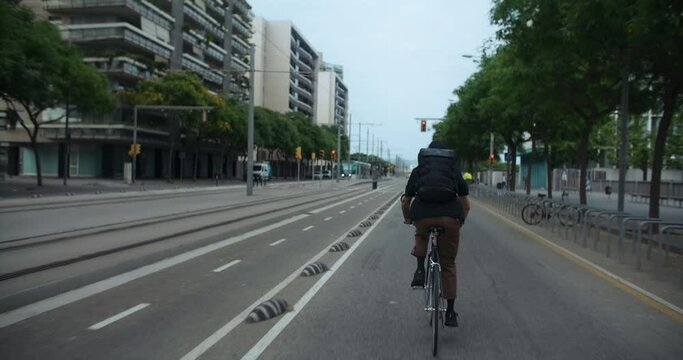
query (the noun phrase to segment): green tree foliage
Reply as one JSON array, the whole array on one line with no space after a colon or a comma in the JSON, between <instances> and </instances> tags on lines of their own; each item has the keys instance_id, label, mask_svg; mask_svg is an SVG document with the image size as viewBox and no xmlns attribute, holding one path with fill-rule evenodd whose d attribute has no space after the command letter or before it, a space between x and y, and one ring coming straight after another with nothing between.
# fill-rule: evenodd
<instances>
[{"instance_id":1,"label":"green tree foliage","mask_svg":"<svg viewBox=\"0 0 683 360\"><path fill-rule=\"evenodd\" d=\"M74 46L62 40L57 29L50 22L35 20L31 11L10 1L0 1L0 95L12 111L19 114L19 122L28 134L35 156L37 175L37 185L42 187L42 173L37 138L42 125L58 121L61 119L42 119L44 109L61 106L66 103L77 106L83 112L105 112L115 107L115 101L106 78L91 67L83 63L81 56Z\"/></svg>"}]
</instances>

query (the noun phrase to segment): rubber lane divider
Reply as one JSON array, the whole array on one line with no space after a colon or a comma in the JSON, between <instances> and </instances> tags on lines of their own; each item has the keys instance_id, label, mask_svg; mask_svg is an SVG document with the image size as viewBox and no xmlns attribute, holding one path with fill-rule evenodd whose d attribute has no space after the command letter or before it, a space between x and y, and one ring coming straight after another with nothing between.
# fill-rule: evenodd
<instances>
[{"instance_id":1,"label":"rubber lane divider","mask_svg":"<svg viewBox=\"0 0 683 360\"><path fill-rule=\"evenodd\" d=\"M501 215L487 205L475 199L473 202L520 232L525 234L567 259L618 288L630 294L644 303L658 310L676 321L683 323L683 309L675 305L619 276L580 256L534 232L512 221Z\"/></svg>"},{"instance_id":2,"label":"rubber lane divider","mask_svg":"<svg viewBox=\"0 0 683 360\"><path fill-rule=\"evenodd\" d=\"M344 263L363 242L384 218L390 212L388 211L383 214L373 226L369 228L367 232L352 245L337 261L333 266L333 269L328 270L302 297L293 307L292 311L285 314L242 358L242 360L256 360L288 325L305 307L312 298L341 267ZM389 209L390 210L399 202L393 199L393 203Z\"/></svg>"},{"instance_id":3,"label":"rubber lane divider","mask_svg":"<svg viewBox=\"0 0 683 360\"><path fill-rule=\"evenodd\" d=\"M347 235L342 235L331 243L318 253L308 260L300 267L293 272L281 282L255 301L227 323L213 333L194 348L179 360L193 360L197 359L231 332L236 327L243 322L246 317L250 314L251 310L260 304L274 297L283 289L299 277L308 264L319 261L319 259L328 253L330 246L345 239ZM352 229L358 226L354 225Z\"/></svg>"},{"instance_id":4,"label":"rubber lane divider","mask_svg":"<svg viewBox=\"0 0 683 360\"><path fill-rule=\"evenodd\" d=\"M0 314L0 329L16 323L80 300L95 295L138 279L207 254L242 241L300 220L310 216L306 214L301 214L261 228L180 254L128 272L114 276L74 290L58 295Z\"/></svg>"}]
</instances>

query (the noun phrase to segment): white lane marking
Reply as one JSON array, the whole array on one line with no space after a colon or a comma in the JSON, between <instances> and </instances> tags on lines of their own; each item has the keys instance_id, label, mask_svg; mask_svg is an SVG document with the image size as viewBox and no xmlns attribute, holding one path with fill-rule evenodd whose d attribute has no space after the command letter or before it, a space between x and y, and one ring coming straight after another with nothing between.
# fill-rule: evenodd
<instances>
[{"instance_id":1,"label":"white lane marking","mask_svg":"<svg viewBox=\"0 0 683 360\"><path fill-rule=\"evenodd\" d=\"M232 266L233 266L241 262L241 260L234 260L228 263L213 270L213 272L217 272L215 273L221 272Z\"/></svg>"},{"instance_id":2,"label":"white lane marking","mask_svg":"<svg viewBox=\"0 0 683 360\"><path fill-rule=\"evenodd\" d=\"M131 308L113 316L93 325L88 328L90 330L98 330L108 325L124 318L132 314L145 308L151 304L148 303L141 303Z\"/></svg>"},{"instance_id":3,"label":"white lane marking","mask_svg":"<svg viewBox=\"0 0 683 360\"><path fill-rule=\"evenodd\" d=\"M334 217L328 217L324 219L324 221L328 221L332 219Z\"/></svg>"},{"instance_id":4,"label":"white lane marking","mask_svg":"<svg viewBox=\"0 0 683 360\"><path fill-rule=\"evenodd\" d=\"M350 206L350 209L354 209L356 207L354 206Z\"/></svg>"},{"instance_id":5,"label":"white lane marking","mask_svg":"<svg viewBox=\"0 0 683 360\"><path fill-rule=\"evenodd\" d=\"M338 213L340 214L344 214L346 211L347 210L342 210Z\"/></svg>"},{"instance_id":6,"label":"white lane marking","mask_svg":"<svg viewBox=\"0 0 683 360\"><path fill-rule=\"evenodd\" d=\"M303 232L307 231L313 228L314 226L312 225L310 226L309 226L305 228L302 229Z\"/></svg>"},{"instance_id":7,"label":"white lane marking","mask_svg":"<svg viewBox=\"0 0 683 360\"><path fill-rule=\"evenodd\" d=\"M313 297L326 283L368 236L377 226L382 220L393 208L397 202L393 202L392 206L379 218L376 223L350 247L339 259L329 271L325 272L312 288L308 290L294 306L292 311L285 314L242 358L242 360L248 360L257 359L265 350L307 304Z\"/></svg>"},{"instance_id":8,"label":"white lane marking","mask_svg":"<svg viewBox=\"0 0 683 360\"><path fill-rule=\"evenodd\" d=\"M24 320L105 291L168 268L204 255L214 251L300 220L310 215L301 214L255 230L177 255L109 278L92 284L27 305L5 313L0 314L0 329Z\"/></svg>"},{"instance_id":9,"label":"white lane marking","mask_svg":"<svg viewBox=\"0 0 683 360\"><path fill-rule=\"evenodd\" d=\"M252 310L254 308L265 301L269 300L299 277L304 268L309 264L317 261L329 252L329 246L346 238L346 233L335 240L307 261L276 286L243 310L243 311L232 319L222 327L217 330L188 353L179 360L194 360L198 358L231 332L236 327L242 323Z\"/></svg>"},{"instance_id":10,"label":"white lane marking","mask_svg":"<svg viewBox=\"0 0 683 360\"><path fill-rule=\"evenodd\" d=\"M275 246L287 240L284 238L279 240L278 240L268 245L271 246Z\"/></svg>"},{"instance_id":11,"label":"white lane marking","mask_svg":"<svg viewBox=\"0 0 683 360\"><path fill-rule=\"evenodd\" d=\"M331 208L336 207L340 205L357 199L364 196L368 195L364 193L336 203L320 208L311 211L308 213L315 214L316 214L327 210Z\"/></svg>"}]
</instances>

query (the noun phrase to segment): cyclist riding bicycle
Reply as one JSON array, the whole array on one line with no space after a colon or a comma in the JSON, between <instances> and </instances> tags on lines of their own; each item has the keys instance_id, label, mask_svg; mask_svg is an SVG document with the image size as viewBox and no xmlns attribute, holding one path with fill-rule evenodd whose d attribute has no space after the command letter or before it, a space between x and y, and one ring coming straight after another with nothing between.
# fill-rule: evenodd
<instances>
[{"instance_id":1,"label":"cyclist riding bicycle","mask_svg":"<svg viewBox=\"0 0 683 360\"><path fill-rule=\"evenodd\" d=\"M425 260L427 249L428 233L430 226L440 226L445 230L438 238L439 255L442 272L443 295L447 302L445 326L457 327L457 314L454 309L457 283L455 259L457 255L459 242L459 231L470 209L468 197L469 193L468 186L456 165L454 153L443 141L432 141L428 148L421 149L418 156L418 166L412 171L401 199L403 213L406 223L413 223L415 227L415 245L411 254L417 258L417 269L414 274L411 287L424 287L425 277Z\"/></svg>"}]
</instances>

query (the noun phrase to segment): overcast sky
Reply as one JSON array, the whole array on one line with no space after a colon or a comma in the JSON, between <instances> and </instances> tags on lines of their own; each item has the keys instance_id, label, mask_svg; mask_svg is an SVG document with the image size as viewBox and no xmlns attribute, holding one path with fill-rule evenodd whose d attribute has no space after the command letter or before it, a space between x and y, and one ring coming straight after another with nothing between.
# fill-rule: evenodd
<instances>
[{"instance_id":1,"label":"overcast sky","mask_svg":"<svg viewBox=\"0 0 683 360\"><path fill-rule=\"evenodd\" d=\"M370 134L384 141L384 158L389 147L393 161L397 155L410 160L416 159L419 148L426 147L431 140L433 132L420 133L418 117L441 118L451 100L455 99L452 91L463 83L476 69L476 64L460 55L479 55L484 41L494 36L495 30L489 20L490 1L474 0L248 0L255 15L271 20L291 20L318 52L323 52L323 60L344 66L344 81L349 89L350 112L352 117L352 153L358 149L358 122L378 123L383 125L370 127ZM366 126L362 126L362 152L365 152Z\"/></svg>"}]
</instances>

